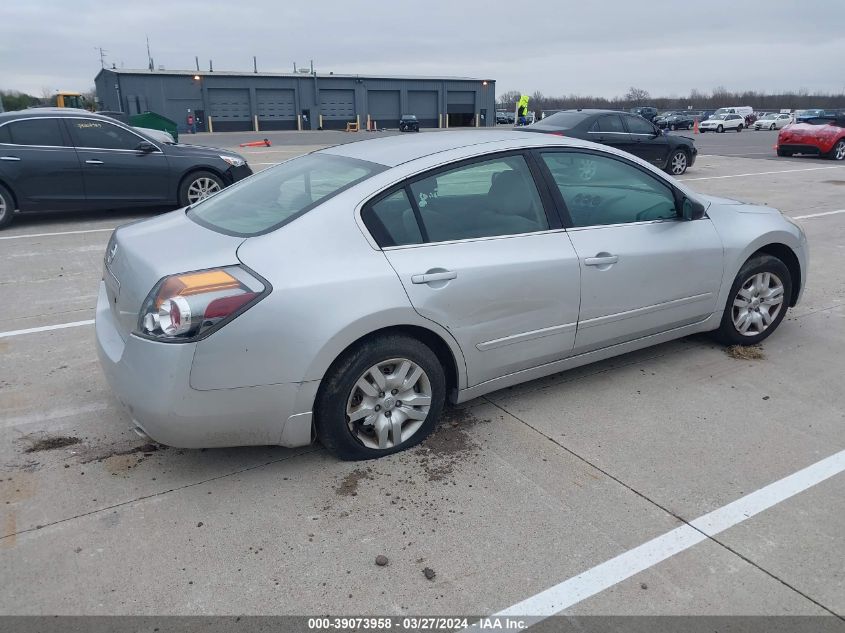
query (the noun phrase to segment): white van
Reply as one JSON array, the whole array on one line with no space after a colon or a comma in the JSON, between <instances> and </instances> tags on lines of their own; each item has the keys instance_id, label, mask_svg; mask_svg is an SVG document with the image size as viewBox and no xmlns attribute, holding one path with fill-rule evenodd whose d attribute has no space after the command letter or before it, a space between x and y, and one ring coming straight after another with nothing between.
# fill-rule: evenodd
<instances>
[{"instance_id":1,"label":"white van","mask_svg":"<svg viewBox=\"0 0 845 633\"><path fill-rule=\"evenodd\" d=\"M739 106L737 107L728 107L720 108L716 110L713 116L724 114L738 114L744 118L753 113L753 108L748 106Z\"/></svg>"}]
</instances>

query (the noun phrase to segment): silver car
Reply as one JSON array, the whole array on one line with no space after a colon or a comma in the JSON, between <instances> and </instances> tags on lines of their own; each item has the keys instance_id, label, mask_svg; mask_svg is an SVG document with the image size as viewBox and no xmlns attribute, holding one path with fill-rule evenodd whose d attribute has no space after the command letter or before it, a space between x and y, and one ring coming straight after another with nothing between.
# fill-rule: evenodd
<instances>
[{"instance_id":1,"label":"silver car","mask_svg":"<svg viewBox=\"0 0 845 633\"><path fill-rule=\"evenodd\" d=\"M807 270L807 247L803 230L775 209L701 195L635 157L602 145L554 136L508 131L453 132L377 139L328 148L270 168L194 206L116 229L107 247L96 315L98 352L109 383L128 410L137 431L161 443L182 447L278 444L295 448L318 439L340 459L374 458L413 446L433 430L446 400L459 403L505 387L698 332L711 331L728 344L756 344L771 334L802 294Z\"/></svg>"}]
</instances>

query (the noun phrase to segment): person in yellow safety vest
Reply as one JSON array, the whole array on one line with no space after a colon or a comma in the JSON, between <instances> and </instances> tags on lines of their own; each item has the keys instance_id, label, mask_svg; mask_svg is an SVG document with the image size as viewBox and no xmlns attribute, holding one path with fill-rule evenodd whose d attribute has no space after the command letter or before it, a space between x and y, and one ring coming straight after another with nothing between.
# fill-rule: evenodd
<instances>
[{"instance_id":1,"label":"person in yellow safety vest","mask_svg":"<svg viewBox=\"0 0 845 633\"><path fill-rule=\"evenodd\" d=\"M528 105L529 97L526 95L522 95L519 100L517 105L518 123L519 126L524 126L527 124L526 117L528 110Z\"/></svg>"}]
</instances>

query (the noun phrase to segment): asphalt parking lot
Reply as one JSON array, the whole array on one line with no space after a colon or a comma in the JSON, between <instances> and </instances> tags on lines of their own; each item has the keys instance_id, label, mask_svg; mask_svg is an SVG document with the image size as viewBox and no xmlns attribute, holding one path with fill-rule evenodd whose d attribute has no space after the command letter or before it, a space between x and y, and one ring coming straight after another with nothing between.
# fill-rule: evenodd
<instances>
[{"instance_id":1,"label":"asphalt parking lot","mask_svg":"<svg viewBox=\"0 0 845 633\"><path fill-rule=\"evenodd\" d=\"M706 193L776 206L805 227L811 249L811 270L802 302L764 344L762 359L736 359L704 336L684 339L504 390L451 410L435 434L416 449L374 462L346 463L333 460L321 447L184 450L144 445L133 433L99 371L92 325L103 252L112 227L153 212L31 216L0 233L0 480L0 574L0 611L6 614L493 614L519 604L576 615L836 615L845 619L845 396L841 383L845 370L845 164L809 158L776 158L771 148L776 132L696 136L700 158L681 180ZM270 137L273 147L239 149L257 170L318 147L367 137L367 133L317 132L245 135L245 140ZM199 134L195 142L235 147L243 139L223 134ZM386 566L374 565L378 554L389 558Z\"/></svg>"}]
</instances>

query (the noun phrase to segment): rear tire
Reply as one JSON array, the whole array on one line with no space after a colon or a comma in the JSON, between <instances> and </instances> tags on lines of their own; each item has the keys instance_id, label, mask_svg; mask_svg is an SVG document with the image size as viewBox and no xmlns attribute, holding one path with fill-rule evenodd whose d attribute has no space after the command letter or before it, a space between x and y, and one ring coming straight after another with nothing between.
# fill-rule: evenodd
<instances>
[{"instance_id":1,"label":"rear tire","mask_svg":"<svg viewBox=\"0 0 845 633\"><path fill-rule=\"evenodd\" d=\"M767 254L758 254L749 259L741 268L732 284L719 329L714 332L714 336L725 345L754 345L764 340L776 330L787 312L792 291L792 281L790 273L785 264L778 258Z\"/></svg>"},{"instance_id":2,"label":"rear tire","mask_svg":"<svg viewBox=\"0 0 845 633\"><path fill-rule=\"evenodd\" d=\"M771 124L771 126L769 128L770 131L774 131L776 129L776 125L775 124Z\"/></svg>"},{"instance_id":3,"label":"rear tire","mask_svg":"<svg viewBox=\"0 0 845 633\"><path fill-rule=\"evenodd\" d=\"M184 207L199 202L204 199L219 192L226 186L222 179L217 175L208 171L197 171L189 174L185 177L180 185L179 192L179 206Z\"/></svg>"},{"instance_id":4,"label":"rear tire","mask_svg":"<svg viewBox=\"0 0 845 633\"><path fill-rule=\"evenodd\" d=\"M330 453L343 460L358 460L373 459L401 451L418 444L434 430L444 405L446 385L444 370L433 351L418 340L403 335L386 335L362 343L347 351L336 360L324 378L315 402L315 422L317 437ZM412 367L407 374L409 383L416 370L423 372L409 387L399 386L401 365L407 361ZM429 397L428 404L409 405L408 399L396 406L390 396L401 398L403 393L424 403ZM394 444L392 423L400 414L404 420L399 422L399 444ZM380 388L373 378L373 370L380 371L383 367L385 386ZM378 448L381 443L379 430L382 425L385 448ZM390 382L393 375L398 377L395 385ZM358 412L359 418L353 422L351 416ZM426 416L421 421L420 413Z\"/></svg>"},{"instance_id":5,"label":"rear tire","mask_svg":"<svg viewBox=\"0 0 845 633\"><path fill-rule=\"evenodd\" d=\"M10 191L1 185L0 186L0 229L1 229L9 225L13 219L15 207L14 199Z\"/></svg>"},{"instance_id":6,"label":"rear tire","mask_svg":"<svg viewBox=\"0 0 845 633\"><path fill-rule=\"evenodd\" d=\"M736 130L738 134L739 133L742 132L743 128L743 126L741 123L737 128Z\"/></svg>"}]
</instances>

